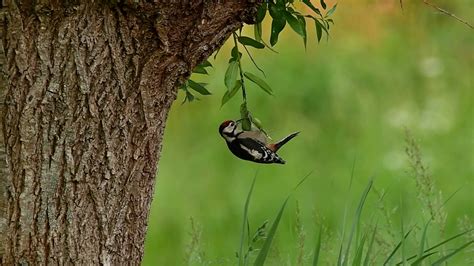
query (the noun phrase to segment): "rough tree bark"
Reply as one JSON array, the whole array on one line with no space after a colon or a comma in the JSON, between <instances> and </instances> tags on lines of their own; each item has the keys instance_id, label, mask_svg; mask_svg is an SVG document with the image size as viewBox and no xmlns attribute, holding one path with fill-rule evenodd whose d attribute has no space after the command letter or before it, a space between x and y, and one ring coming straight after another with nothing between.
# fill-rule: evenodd
<instances>
[{"instance_id":1,"label":"rough tree bark","mask_svg":"<svg viewBox=\"0 0 474 266\"><path fill-rule=\"evenodd\" d=\"M1 116L3 128L0 144L0 265L95 264L116 265L141 263L150 203L153 194L157 165L166 118L171 104L176 97L177 87L188 77L195 66L223 44L230 34L245 22L251 22L258 1L245 0L143 1L104 1L6 0L2 10L3 22L1 30L3 40L5 85L0 87L2 107Z\"/></svg>"}]
</instances>

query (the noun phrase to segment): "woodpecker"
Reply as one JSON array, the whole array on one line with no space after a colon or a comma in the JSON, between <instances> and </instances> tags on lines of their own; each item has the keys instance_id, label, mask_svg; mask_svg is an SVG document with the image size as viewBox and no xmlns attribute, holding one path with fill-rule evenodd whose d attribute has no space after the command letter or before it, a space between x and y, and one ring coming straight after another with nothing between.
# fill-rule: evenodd
<instances>
[{"instance_id":1,"label":"woodpecker","mask_svg":"<svg viewBox=\"0 0 474 266\"><path fill-rule=\"evenodd\" d=\"M261 131L248 131L238 130L236 121L226 120L220 125L219 130L220 135L224 138L230 151L236 156L241 159L258 163L269 164L274 163L285 164L285 161L278 155L276 153L283 145L299 134L299 132L296 132L289 135L276 143L267 143L267 138Z\"/></svg>"}]
</instances>

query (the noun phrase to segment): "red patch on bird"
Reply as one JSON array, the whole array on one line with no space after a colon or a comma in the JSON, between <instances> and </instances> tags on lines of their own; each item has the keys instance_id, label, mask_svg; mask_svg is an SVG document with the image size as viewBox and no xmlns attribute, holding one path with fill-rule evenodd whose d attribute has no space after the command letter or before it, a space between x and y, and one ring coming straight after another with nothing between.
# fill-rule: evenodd
<instances>
[{"instance_id":1,"label":"red patch on bird","mask_svg":"<svg viewBox=\"0 0 474 266\"><path fill-rule=\"evenodd\" d=\"M277 148L276 144L267 144L267 148L274 152L276 152Z\"/></svg>"},{"instance_id":2,"label":"red patch on bird","mask_svg":"<svg viewBox=\"0 0 474 266\"><path fill-rule=\"evenodd\" d=\"M219 128L219 132L223 132L221 131L226 127L232 122L234 121L231 120L227 120L223 122L222 122Z\"/></svg>"}]
</instances>

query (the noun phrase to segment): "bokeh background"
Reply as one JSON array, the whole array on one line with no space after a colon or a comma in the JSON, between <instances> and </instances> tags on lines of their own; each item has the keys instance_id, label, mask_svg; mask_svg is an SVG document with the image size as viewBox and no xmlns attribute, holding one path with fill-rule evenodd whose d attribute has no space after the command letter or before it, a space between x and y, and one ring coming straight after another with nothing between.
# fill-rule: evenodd
<instances>
[{"instance_id":1,"label":"bokeh background","mask_svg":"<svg viewBox=\"0 0 474 266\"><path fill-rule=\"evenodd\" d=\"M228 150L217 129L222 120L238 117L241 98L235 97L221 109L220 102L225 90L223 79L231 43L221 49L209 76L194 78L207 82L213 94L198 101L181 105L184 95L180 94L170 113L165 135L146 242L144 265L186 265L191 259L191 264L214 265L232 265L236 263L235 255L239 245L244 202L254 175L258 172L256 184L249 211L249 221L253 230L264 221L273 219L285 198L302 177L313 171L308 180L293 194L280 224L272 253L274 264L294 265L298 250L298 234L295 230L295 224L302 225L306 233L304 261L309 261L319 223L323 222L327 230L329 243L340 241L344 209L347 204L350 215L369 179L373 177L377 191L385 191L384 203L391 212L396 231L402 215L406 227L426 221L405 152L405 129L409 130L420 145L424 162L429 166L436 192L442 193L444 200L460 189L445 206L447 215L445 236L439 236L433 227L432 239L454 235L462 229L460 219L464 219L464 224L474 221L474 100L473 96L474 54L474 31L450 17L443 15L419 1L404 1L403 11L398 0L346 0L340 2L333 17L335 21L329 40L317 44L313 23L308 23L310 35L306 52L300 38L287 26L275 48L278 52L251 50L257 62L264 70L275 95L271 97L253 85L248 90L249 108L276 140L293 131L301 131L300 135L281 150L280 155L287 161L286 165L258 165L236 159ZM435 1L440 6L473 23L474 5L471 0ZM377 205L377 193L370 193L365 213L367 224L375 217L383 216ZM321 256L329 264L333 264L337 252L326 246ZM473 253L464 252L457 261L461 266ZM245 59L243 68L258 74L251 62ZM353 187L348 191L352 167L355 160ZM268 34L270 24L263 27ZM253 36L253 30L249 28L248 35Z\"/></svg>"}]
</instances>

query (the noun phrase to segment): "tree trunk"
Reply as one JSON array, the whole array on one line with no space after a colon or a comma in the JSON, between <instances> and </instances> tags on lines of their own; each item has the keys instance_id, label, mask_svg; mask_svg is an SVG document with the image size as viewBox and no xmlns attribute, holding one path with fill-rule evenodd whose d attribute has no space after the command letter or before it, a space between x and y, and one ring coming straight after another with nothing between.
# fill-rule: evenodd
<instances>
[{"instance_id":1,"label":"tree trunk","mask_svg":"<svg viewBox=\"0 0 474 266\"><path fill-rule=\"evenodd\" d=\"M6 85L1 87L3 137L0 145L0 265L95 264L116 265L141 263L149 210L154 188L157 166L166 119L171 104L176 97L177 87L188 77L195 66L223 44L231 33L255 15L255 0L212 1L97 1L9 0L3 8L4 22L1 30L5 59L3 63Z\"/></svg>"}]
</instances>

